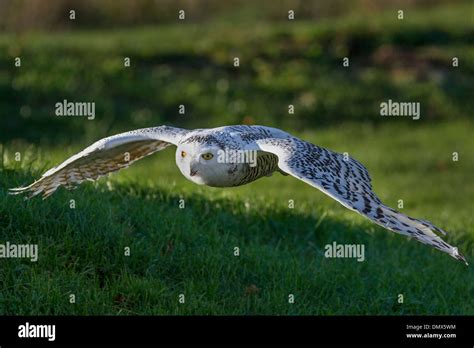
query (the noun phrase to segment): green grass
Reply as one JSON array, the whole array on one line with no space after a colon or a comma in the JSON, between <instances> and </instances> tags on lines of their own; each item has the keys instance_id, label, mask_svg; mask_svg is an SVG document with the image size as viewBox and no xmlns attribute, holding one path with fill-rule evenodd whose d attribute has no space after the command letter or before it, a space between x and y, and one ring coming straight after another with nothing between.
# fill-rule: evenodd
<instances>
[{"instance_id":1,"label":"green grass","mask_svg":"<svg viewBox=\"0 0 474 348\"><path fill-rule=\"evenodd\" d=\"M472 120L474 105L474 3L452 3L429 9L407 8L404 21L397 20L395 10L371 16L359 12L335 19L287 22L240 20L238 15L197 23L178 23L122 30L81 30L68 32L11 34L0 33L0 107L3 160L0 170L0 243L39 243L39 261L0 259L0 314L367 314L474 314L474 270L436 250L383 229L347 209L315 189L295 179L277 174L243 187L223 189L196 186L182 177L175 165L171 148L143 160L130 168L96 183L85 183L72 192L62 189L45 201L38 198L27 201L6 194L8 188L30 183L45 171L96 140L121 131L164 124L195 128L251 123L280 127L316 144L340 152L346 152L363 163L372 174L374 190L387 205L396 208L400 199L404 201L403 213L428 220L449 232L446 238L474 264L474 182L474 125ZM63 100L96 102L96 120L54 117L54 104ZM421 120L379 117L380 103L387 100L421 102ZM324 258L324 246L333 242L366 245L366 261ZM242 58L239 70L231 65L234 56ZM123 68L123 57L131 57L132 67ZM20 55L23 67L14 68L13 59ZM344 56L350 57L350 69L341 67ZM178 115L178 104L186 104L186 115ZM450 66L453 56L459 57L459 68ZM288 115L288 104L295 105L295 115ZM295 304L288 304L288 294L295 294ZM185 294L186 304L179 304L178 295ZM69 304L69 294L76 295L76 304ZM131 247L131 256L124 256L124 247ZM459 153L459 161L452 162L453 151ZM288 200L295 200L295 209L288 208ZM76 209L69 209L70 200L75 199ZM179 199L185 200L185 209L179 209ZM402 304L397 302L399 293L405 297ZM240 248L240 256L234 256L234 247ZM13 160L18 151L22 161Z\"/></svg>"},{"instance_id":2,"label":"green grass","mask_svg":"<svg viewBox=\"0 0 474 348\"><path fill-rule=\"evenodd\" d=\"M474 84L474 3L460 4L456 3L430 9L408 9L404 21L398 20L394 10L375 15L359 14L330 20L283 22L253 21L216 21L200 23L171 23L167 25L123 30L86 30L52 33L0 34L0 107L4 132L0 134L0 140L5 141L21 137L33 142L48 140L54 144L71 141L64 134L79 133L91 140L102 134L163 123L195 128L228 124L254 123L300 130L346 121L379 124L384 122L378 113L380 103L388 99L420 102L423 108L422 122L442 121L461 118L472 119ZM54 117L54 104L63 100L95 102L97 116L93 123ZM297 118L288 118L288 104L294 105ZM350 69L342 68L342 58L350 56ZM15 68L13 63L16 56L22 57L22 68ZM123 57L131 57L131 68L123 68ZM186 116L178 113L178 104L186 105ZM452 68L452 57L459 57L459 68ZM240 57L240 68L233 67L233 57Z\"/></svg>"},{"instance_id":3,"label":"green grass","mask_svg":"<svg viewBox=\"0 0 474 348\"><path fill-rule=\"evenodd\" d=\"M385 230L341 206L320 192L295 179L277 174L240 188L219 189L197 186L183 178L174 164L173 150L169 149L141 161L126 170L95 183L87 183L72 191L61 190L45 201L38 198L27 201L6 194L6 188L29 183L45 170L88 144L83 143L64 149L37 147L23 143L10 143L5 146L5 167L0 173L0 242L39 243L40 254L38 262L10 259L1 260L0 285L0 314L44 314L312 314L320 315L351 314L474 314L474 270L438 251ZM474 125L463 120L443 123L423 124L413 121L387 123L382 127L349 123L323 130L302 132L298 135L317 144L342 152L346 151L366 165L372 176L375 190L387 205L396 207L398 199L404 199L403 213L430 220L448 232L447 240L458 247L472 264L473 258L474 227L472 173L474 169ZM333 242L365 244L367 261L359 263L352 259L328 259L324 257L324 246ZM24 154L21 162L13 161L15 151ZM185 294L186 304L178 304L178 294ZM453 151L459 152L459 162L451 161ZM295 294L295 304L288 304L288 294ZM75 294L77 303L69 304L69 294ZM76 209L69 209L69 199L76 200ZM288 209L288 199L295 200L295 209ZM185 199L185 209L178 209L180 198ZM131 247L131 256L124 256L125 246ZM398 294L404 294L404 304L397 303ZM233 256L235 246L240 247L240 257Z\"/></svg>"}]
</instances>

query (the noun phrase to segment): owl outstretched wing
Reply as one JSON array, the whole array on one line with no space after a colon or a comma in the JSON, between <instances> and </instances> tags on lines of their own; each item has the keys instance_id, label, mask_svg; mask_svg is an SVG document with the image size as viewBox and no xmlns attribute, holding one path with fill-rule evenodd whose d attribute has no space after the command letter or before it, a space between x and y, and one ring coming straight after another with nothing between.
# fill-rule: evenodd
<instances>
[{"instance_id":1,"label":"owl outstretched wing","mask_svg":"<svg viewBox=\"0 0 474 348\"><path fill-rule=\"evenodd\" d=\"M59 165L45 172L40 179L28 186L10 189L8 193L13 194L27 193L27 199L40 194L46 198L56 191L58 187L63 186L71 188L86 180L95 180L100 177L127 167L138 160L163 149L173 144L177 145L178 141L189 132L183 129L166 126L145 128L122 133L99 140L82 151L74 155Z\"/></svg>"},{"instance_id":2,"label":"owl outstretched wing","mask_svg":"<svg viewBox=\"0 0 474 348\"><path fill-rule=\"evenodd\" d=\"M347 156L330 151L294 137L287 139L269 138L255 141L259 150L272 153L278 156L278 165L281 170L295 177L320 190L339 202L344 206L360 214L387 229L397 233L411 237L421 242L432 246L467 264L466 259L459 253L457 248L450 245L441 239L436 233L446 234L445 232L428 221L413 218L403 214L383 204L373 191L370 177L366 168L359 162Z\"/></svg>"}]
</instances>

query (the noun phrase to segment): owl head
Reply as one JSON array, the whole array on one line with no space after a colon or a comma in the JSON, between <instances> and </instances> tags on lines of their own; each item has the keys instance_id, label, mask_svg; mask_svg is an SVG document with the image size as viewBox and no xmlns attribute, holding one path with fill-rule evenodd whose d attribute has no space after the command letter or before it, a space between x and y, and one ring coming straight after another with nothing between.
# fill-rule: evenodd
<instances>
[{"instance_id":1,"label":"owl head","mask_svg":"<svg viewBox=\"0 0 474 348\"><path fill-rule=\"evenodd\" d=\"M183 175L189 180L197 184L218 187L232 186L235 179L232 175L238 170L239 165L225 161L225 157L222 155L225 151L221 146L210 144L195 143L190 143L180 144L177 148L175 157L177 165Z\"/></svg>"}]
</instances>

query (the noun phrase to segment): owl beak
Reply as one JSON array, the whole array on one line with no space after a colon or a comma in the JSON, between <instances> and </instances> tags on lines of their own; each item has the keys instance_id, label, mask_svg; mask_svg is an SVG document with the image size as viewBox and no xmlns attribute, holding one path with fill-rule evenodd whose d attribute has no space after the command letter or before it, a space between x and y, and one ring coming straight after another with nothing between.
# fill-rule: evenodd
<instances>
[{"instance_id":1,"label":"owl beak","mask_svg":"<svg viewBox=\"0 0 474 348\"><path fill-rule=\"evenodd\" d=\"M196 175L197 171L197 169L190 168L190 175L191 177Z\"/></svg>"}]
</instances>

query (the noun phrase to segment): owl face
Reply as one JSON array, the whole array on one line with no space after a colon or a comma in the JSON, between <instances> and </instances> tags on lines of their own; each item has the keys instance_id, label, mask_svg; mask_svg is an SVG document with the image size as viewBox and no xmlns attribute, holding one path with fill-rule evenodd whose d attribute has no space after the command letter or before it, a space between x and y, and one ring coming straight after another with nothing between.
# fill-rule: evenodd
<instances>
[{"instance_id":1,"label":"owl face","mask_svg":"<svg viewBox=\"0 0 474 348\"><path fill-rule=\"evenodd\" d=\"M197 184L219 187L225 186L229 181L226 174L229 169L229 164L223 163L219 160L219 148L214 146L197 144L184 144L177 147L176 155L175 157L177 165L183 175L189 180Z\"/></svg>"}]
</instances>

